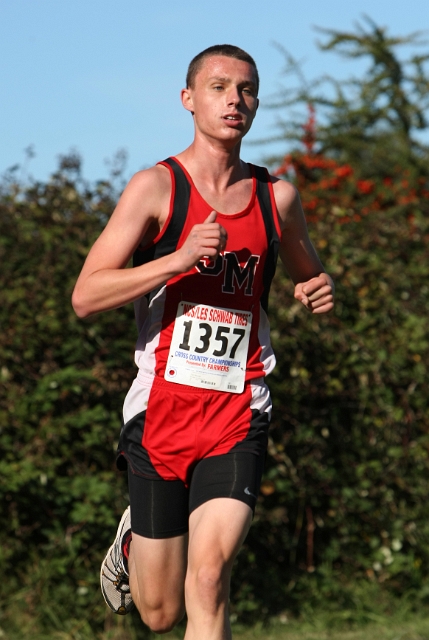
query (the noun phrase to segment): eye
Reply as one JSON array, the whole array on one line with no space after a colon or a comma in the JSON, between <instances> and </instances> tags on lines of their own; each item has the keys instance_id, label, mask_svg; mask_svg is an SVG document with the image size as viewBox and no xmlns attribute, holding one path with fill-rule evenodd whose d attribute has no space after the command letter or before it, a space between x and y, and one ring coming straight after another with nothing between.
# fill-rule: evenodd
<instances>
[{"instance_id":1,"label":"eye","mask_svg":"<svg viewBox=\"0 0 429 640\"><path fill-rule=\"evenodd\" d=\"M223 86L221 85L215 85L213 88L217 91L219 91L223 90Z\"/></svg>"}]
</instances>

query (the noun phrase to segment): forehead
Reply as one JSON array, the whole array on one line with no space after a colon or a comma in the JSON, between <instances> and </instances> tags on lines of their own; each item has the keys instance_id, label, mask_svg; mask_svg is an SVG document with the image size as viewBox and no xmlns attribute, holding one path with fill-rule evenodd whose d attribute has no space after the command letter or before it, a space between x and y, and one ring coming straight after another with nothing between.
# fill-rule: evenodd
<instances>
[{"instance_id":1,"label":"forehead","mask_svg":"<svg viewBox=\"0 0 429 640\"><path fill-rule=\"evenodd\" d=\"M245 61L225 56L217 55L204 58L198 71L195 77L195 83L208 81L211 78L222 78L242 82L251 82L257 86L256 72L253 65Z\"/></svg>"}]
</instances>

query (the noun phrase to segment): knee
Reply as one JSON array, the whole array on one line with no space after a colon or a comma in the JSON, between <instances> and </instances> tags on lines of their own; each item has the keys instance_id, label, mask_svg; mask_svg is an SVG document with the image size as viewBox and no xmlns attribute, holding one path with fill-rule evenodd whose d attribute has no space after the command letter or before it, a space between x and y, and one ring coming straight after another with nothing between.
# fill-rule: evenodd
<instances>
[{"instance_id":1,"label":"knee","mask_svg":"<svg viewBox=\"0 0 429 640\"><path fill-rule=\"evenodd\" d=\"M185 591L189 596L205 603L206 607L217 609L220 603L224 600L228 593L228 589L227 578L225 569L221 566L207 564L203 565L193 572L189 570L185 585Z\"/></svg>"},{"instance_id":2,"label":"knee","mask_svg":"<svg viewBox=\"0 0 429 640\"><path fill-rule=\"evenodd\" d=\"M155 633L162 634L171 631L175 626L183 617L185 612L184 607L179 610L169 610L160 606L159 608L149 609L140 612L141 618L143 622L149 629Z\"/></svg>"}]
</instances>

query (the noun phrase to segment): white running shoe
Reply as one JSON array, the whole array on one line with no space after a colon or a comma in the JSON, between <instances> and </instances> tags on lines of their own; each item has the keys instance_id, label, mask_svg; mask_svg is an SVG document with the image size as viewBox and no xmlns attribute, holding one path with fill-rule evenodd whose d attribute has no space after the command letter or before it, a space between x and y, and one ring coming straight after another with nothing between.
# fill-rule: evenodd
<instances>
[{"instance_id":1,"label":"white running shoe","mask_svg":"<svg viewBox=\"0 0 429 640\"><path fill-rule=\"evenodd\" d=\"M130 531L131 527L130 506L124 512L120 521L115 539L112 545L107 553L101 566L100 576L101 590L106 603L116 614L123 615L127 614L134 607L129 585L129 575L124 566L122 546L124 535Z\"/></svg>"}]
</instances>

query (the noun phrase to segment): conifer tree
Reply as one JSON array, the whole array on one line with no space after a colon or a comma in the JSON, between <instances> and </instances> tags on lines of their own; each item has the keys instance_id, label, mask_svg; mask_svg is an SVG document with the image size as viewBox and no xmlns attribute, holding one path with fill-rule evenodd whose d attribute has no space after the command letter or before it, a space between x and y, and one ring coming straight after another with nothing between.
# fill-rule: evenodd
<instances>
[{"instance_id":1,"label":"conifer tree","mask_svg":"<svg viewBox=\"0 0 429 640\"><path fill-rule=\"evenodd\" d=\"M426 43L417 32L403 37L390 36L385 28L377 26L370 18L364 17L364 24L358 23L354 32L344 32L327 29L317 30L327 39L318 45L322 51L338 53L343 58L365 62L369 60L369 66L364 74L344 80L327 75L312 82L306 81L298 63L283 49L286 60L285 74L297 76L298 86L286 89L271 102L270 107L282 111L279 134L273 139L299 141L304 123L302 116L297 116L290 110L300 104L310 104L315 108L318 116L317 150L343 163L351 163L364 179L376 173L382 177L389 174L393 160L404 166L410 166L421 175L428 175L428 147L422 135L428 129L429 81L427 70L429 52L414 52ZM414 51L403 59L399 54L403 48Z\"/></svg>"}]
</instances>

